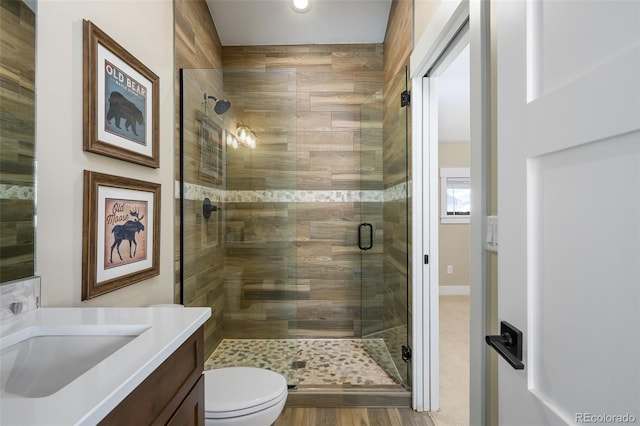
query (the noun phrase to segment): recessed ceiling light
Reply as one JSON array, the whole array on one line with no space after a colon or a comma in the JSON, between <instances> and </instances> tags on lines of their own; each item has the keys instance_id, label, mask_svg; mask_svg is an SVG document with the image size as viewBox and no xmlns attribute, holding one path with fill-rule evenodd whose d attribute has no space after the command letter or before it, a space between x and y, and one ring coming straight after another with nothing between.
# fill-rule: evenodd
<instances>
[{"instance_id":1,"label":"recessed ceiling light","mask_svg":"<svg viewBox=\"0 0 640 426\"><path fill-rule=\"evenodd\" d=\"M310 0L291 0L291 6L293 10L299 13L304 13L308 11L311 7L311 5Z\"/></svg>"}]
</instances>

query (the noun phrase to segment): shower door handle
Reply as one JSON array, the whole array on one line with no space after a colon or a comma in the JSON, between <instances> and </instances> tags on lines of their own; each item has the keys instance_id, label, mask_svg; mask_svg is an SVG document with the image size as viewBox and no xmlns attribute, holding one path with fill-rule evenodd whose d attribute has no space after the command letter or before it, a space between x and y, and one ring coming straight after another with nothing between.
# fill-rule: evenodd
<instances>
[{"instance_id":1,"label":"shower door handle","mask_svg":"<svg viewBox=\"0 0 640 426\"><path fill-rule=\"evenodd\" d=\"M368 250L372 248L373 246L373 226L369 223L361 223L358 228L358 247L362 250ZM368 226L369 230L369 245L367 246L363 246L362 243L362 228L363 228Z\"/></svg>"}]
</instances>

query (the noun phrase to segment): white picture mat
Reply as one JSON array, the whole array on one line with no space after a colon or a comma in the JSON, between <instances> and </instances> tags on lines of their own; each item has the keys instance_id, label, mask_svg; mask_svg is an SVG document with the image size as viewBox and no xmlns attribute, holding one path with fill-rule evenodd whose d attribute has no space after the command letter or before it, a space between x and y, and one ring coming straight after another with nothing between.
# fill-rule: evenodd
<instances>
[{"instance_id":1,"label":"white picture mat","mask_svg":"<svg viewBox=\"0 0 640 426\"><path fill-rule=\"evenodd\" d=\"M97 240L96 273L96 282L98 285L102 282L150 268L153 266L153 246L156 242L154 240L154 193L150 192L103 186L98 186ZM105 237L105 229L104 224L106 219L104 206L106 198L128 199L144 201L148 202L148 210L147 223L145 227L147 234L147 259L138 262L126 264L115 268L105 269L104 261Z\"/></svg>"}]
</instances>

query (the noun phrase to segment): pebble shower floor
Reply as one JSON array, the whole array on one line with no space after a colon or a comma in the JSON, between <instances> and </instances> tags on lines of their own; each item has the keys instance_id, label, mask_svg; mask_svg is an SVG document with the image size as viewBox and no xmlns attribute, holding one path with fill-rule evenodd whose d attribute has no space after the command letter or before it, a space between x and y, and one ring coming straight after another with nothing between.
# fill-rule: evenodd
<instances>
[{"instance_id":1,"label":"pebble shower floor","mask_svg":"<svg viewBox=\"0 0 640 426\"><path fill-rule=\"evenodd\" d=\"M367 339L366 343L361 339L224 339L205 363L205 369L211 369L234 366L251 366L270 369L285 376L289 385L301 387L326 386L358 386L397 385L401 382L400 377L383 340L384 339ZM380 365L365 351L365 343L369 352L374 352L375 358L379 360Z\"/></svg>"}]
</instances>

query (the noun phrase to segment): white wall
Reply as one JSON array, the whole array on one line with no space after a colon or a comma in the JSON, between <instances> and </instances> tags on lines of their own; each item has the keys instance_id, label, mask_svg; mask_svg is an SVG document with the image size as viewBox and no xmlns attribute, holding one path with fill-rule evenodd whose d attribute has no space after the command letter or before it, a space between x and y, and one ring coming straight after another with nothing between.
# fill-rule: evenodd
<instances>
[{"instance_id":1,"label":"white wall","mask_svg":"<svg viewBox=\"0 0 640 426\"><path fill-rule=\"evenodd\" d=\"M174 198L173 194L174 170L173 136L174 132L174 57L173 4L172 0L105 1L69 0L40 0L38 4L37 31L37 196L36 273L42 277L42 306L141 306L172 301L174 266ZM83 98L82 19L90 20L131 53L160 77L160 169L153 169L83 151ZM84 169L160 183L162 184L161 215L160 275L85 302L81 302L83 175Z\"/></svg>"}]
</instances>

